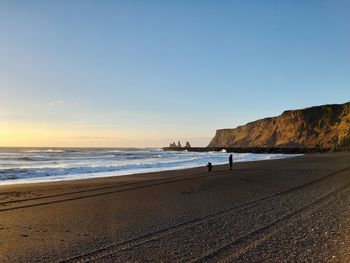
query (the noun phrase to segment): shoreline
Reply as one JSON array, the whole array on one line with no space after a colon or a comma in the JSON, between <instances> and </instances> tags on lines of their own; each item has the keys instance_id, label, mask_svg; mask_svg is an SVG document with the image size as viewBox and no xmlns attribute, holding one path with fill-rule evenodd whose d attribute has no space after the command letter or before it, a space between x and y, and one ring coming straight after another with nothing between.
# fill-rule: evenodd
<instances>
[{"instance_id":1,"label":"shoreline","mask_svg":"<svg viewBox=\"0 0 350 263\"><path fill-rule=\"evenodd\" d=\"M350 213L350 153L324 153L299 156L292 158L235 163L231 173L226 165L216 165L210 174L205 167L103 178L57 182L0 186L0 262L73 262L96 259L100 262L142 262L179 261L184 262L200 260L210 262L224 261L249 262L256 260L272 262L285 260L296 261L326 261L334 256L344 263L350 259L345 252L350 248L350 226L348 220ZM310 255L309 247L313 249Z\"/></svg>"},{"instance_id":2,"label":"shoreline","mask_svg":"<svg viewBox=\"0 0 350 263\"><path fill-rule=\"evenodd\" d=\"M99 175L89 177L89 176L77 176L73 176L65 178L58 178L53 176L43 177L37 177L25 179L23 178L11 180L0 180L0 186L11 185L20 185L44 183L57 182L72 181L76 181L93 179L114 177L127 176L142 174L172 171L183 170L195 168L205 167L205 163L201 166L190 166L186 167L182 166L169 168L170 167L162 168L151 168L143 170L135 171L130 171L120 172L114 171L107 174L106 173ZM254 160L235 161L235 163L248 162L264 161L268 161L278 159L295 158L293 157L301 156L301 154L288 154L285 156L277 156L270 159ZM212 163L216 166L221 165L225 165L225 163ZM265 154L263 153L253 153L256 154Z\"/></svg>"}]
</instances>

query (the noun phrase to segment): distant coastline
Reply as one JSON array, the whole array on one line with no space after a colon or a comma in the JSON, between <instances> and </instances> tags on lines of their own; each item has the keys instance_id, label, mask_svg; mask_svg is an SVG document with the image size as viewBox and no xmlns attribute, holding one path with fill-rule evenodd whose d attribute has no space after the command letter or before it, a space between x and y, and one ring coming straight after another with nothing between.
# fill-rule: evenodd
<instances>
[{"instance_id":1,"label":"distant coastline","mask_svg":"<svg viewBox=\"0 0 350 263\"><path fill-rule=\"evenodd\" d=\"M340 147L336 148L324 147L163 147L163 151L181 151L204 152L218 152L222 151L236 153L271 153L294 154L301 154L313 153L336 152L341 152L350 151L350 147Z\"/></svg>"}]
</instances>

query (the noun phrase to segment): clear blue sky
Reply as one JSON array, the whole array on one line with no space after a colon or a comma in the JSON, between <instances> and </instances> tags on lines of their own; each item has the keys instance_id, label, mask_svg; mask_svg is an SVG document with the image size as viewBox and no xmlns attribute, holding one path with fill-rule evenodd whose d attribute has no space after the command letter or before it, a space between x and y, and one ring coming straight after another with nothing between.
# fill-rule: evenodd
<instances>
[{"instance_id":1,"label":"clear blue sky","mask_svg":"<svg viewBox=\"0 0 350 263\"><path fill-rule=\"evenodd\" d=\"M280 114L283 110L330 103L342 103L350 100L350 1L342 1L131 1L11 1L0 2L0 145L77 146L160 146L168 144L169 140L188 139L196 145L205 146L214 134L216 129L234 127L256 119Z\"/></svg>"}]
</instances>

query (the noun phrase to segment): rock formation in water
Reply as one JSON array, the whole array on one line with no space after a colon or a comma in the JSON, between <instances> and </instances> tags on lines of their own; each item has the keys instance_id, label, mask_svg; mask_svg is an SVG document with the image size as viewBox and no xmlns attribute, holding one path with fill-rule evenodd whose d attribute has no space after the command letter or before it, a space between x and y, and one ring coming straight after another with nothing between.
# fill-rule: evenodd
<instances>
[{"instance_id":1,"label":"rock formation in water","mask_svg":"<svg viewBox=\"0 0 350 263\"><path fill-rule=\"evenodd\" d=\"M326 147L350 147L350 102L343 104L337 104L317 106L298 110L289 110L276 117L261 119L233 129L225 129L217 130L215 135L207 147Z\"/></svg>"}]
</instances>

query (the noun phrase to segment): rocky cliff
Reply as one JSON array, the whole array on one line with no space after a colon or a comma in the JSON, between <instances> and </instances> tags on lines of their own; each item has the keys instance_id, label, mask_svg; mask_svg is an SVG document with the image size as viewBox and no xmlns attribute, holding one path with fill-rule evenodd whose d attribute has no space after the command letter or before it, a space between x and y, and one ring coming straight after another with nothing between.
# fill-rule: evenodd
<instances>
[{"instance_id":1,"label":"rocky cliff","mask_svg":"<svg viewBox=\"0 0 350 263\"><path fill-rule=\"evenodd\" d=\"M207 147L350 147L350 102L343 104L338 104L317 106L298 110L289 110L276 117L261 119L233 129L225 129L217 130L215 135Z\"/></svg>"}]
</instances>

